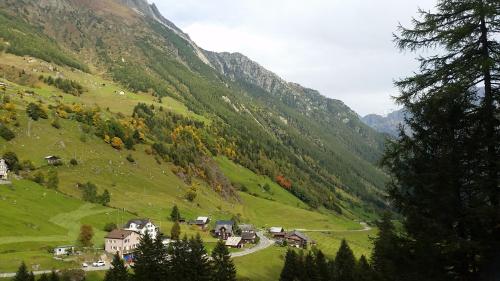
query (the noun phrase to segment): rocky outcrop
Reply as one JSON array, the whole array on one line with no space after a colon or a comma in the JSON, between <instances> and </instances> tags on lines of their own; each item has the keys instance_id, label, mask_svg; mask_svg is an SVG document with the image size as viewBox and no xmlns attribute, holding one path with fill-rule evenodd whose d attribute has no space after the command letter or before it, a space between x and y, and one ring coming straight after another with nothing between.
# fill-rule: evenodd
<instances>
[{"instance_id":1,"label":"rocky outcrop","mask_svg":"<svg viewBox=\"0 0 500 281\"><path fill-rule=\"evenodd\" d=\"M370 114L363 117L362 120L365 124L382 133L386 133L392 136L398 136L399 132L399 126L404 123L404 120L406 113L403 109L396 111L392 112L386 116L383 116L375 114Z\"/></svg>"}]
</instances>

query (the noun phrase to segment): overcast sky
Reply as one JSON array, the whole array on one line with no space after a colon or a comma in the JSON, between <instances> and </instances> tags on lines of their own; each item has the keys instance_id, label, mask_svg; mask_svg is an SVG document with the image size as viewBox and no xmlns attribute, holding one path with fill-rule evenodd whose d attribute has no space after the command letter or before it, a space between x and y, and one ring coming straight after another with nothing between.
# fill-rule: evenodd
<instances>
[{"instance_id":1,"label":"overcast sky","mask_svg":"<svg viewBox=\"0 0 500 281\"><path fill-rule=\"evenodd\" d=\"M304 86L318 90L325 96L341 100L361 115L372 113L384 114L397 108L390 97L397 94L397 89L393 85L394 80L411 73L417 69L415 61L416 54L402 53L394 47L392 36L399 22L406 25L416 13L418 7L431 10L436 0L281 0L213 0L209 1L193 0L153 0L164 16L186 32L202 48L213 51L241 52L288 81L300 83Z\"/></svg>"}]
</instances>

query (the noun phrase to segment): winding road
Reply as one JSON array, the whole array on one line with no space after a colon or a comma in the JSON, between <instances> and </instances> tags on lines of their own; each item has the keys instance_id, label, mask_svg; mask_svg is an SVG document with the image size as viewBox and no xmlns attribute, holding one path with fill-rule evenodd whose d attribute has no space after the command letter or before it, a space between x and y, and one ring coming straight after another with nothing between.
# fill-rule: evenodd
<instances>
[{"instance_id":1,"label":"winding road","mask_svg":"<svg viewBox=\"0 0 500 281\"><path fill-rule=\"evenodd\" d=\"M256 233L260 240L258 244L251 248L244 249L243 251L231 253L231 257L236 258L234 257L239 257L248 255L265 249L269 247L275 243L275 241L266 237L263 231L260 231Z\"/></svg>"},{"instance_id":2,"label":"winding road","mask_svg":"<svg viewBox=\"0 0 500 281\"><path fill-rule=\"evenodd\" d=\"M275 241L265 236L263 230L257 232L257 236L259 237L259 243L252 248L248 248L238 252L234 252L230 254L232 258L240 257L252 254L263 250L273 245ZM325 229L321 230L297 229L297 231L308 232L360 232L369 231L373 229L365 223L360 221L360 225L363 226L363 229L355 230L345 230L341 231L335 230L329 230ZM94 267L90 266L82 269L85 271L101 271L108 270L110 267L108 263L105 267ZM16 273L0 273L0 278L10 278L14 277ZM45 273L49 273L52 271L35 271L33 274L38 275Z\"/></svg>"}]
</instances>

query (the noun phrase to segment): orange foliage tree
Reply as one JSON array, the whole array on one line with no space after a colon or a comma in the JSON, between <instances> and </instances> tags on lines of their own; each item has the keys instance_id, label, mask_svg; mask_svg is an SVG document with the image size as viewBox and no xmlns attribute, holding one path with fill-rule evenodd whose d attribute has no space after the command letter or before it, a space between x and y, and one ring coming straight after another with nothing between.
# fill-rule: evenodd
<instances>
[{"instance_id":1,"label":"orange foliage tree","mask_svg":"<svg viewBox=\"0 0 500 281\"><path fill-rule=\"evenodd\" d=\"M292 182L288 179L286 178L282 175L278 175L277 177L276 175L276 182L282 187L288 190L290 190L292 186Z\"/></svg>"}]
</instances>

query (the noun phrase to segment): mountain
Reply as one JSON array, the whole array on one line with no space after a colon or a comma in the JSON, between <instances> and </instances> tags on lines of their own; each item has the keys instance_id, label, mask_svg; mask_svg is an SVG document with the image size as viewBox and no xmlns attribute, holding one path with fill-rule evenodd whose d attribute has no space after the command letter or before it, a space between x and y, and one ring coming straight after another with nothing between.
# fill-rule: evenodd
<instances>
[{"instance_id":1,"label":"mountain","mask_svg":"<svg viewBox=\"0 0 500 281\"><path fill-rule=\"evenodd\" d=\"M404 108L390 113L386 116L383 116L375 114L370 114L363 117L362 121L366 124L379 132L388 134L395 137L399 135L399 126L404 123L405 113Z\"/></svg>"},{"instance_id":2,"label":"mountain","mask_svg":"<svg viewBox=\"0 0 500 281\"><path fill-rule=\"evenodd\" d=\"M279 183L294 195L314 208L323 207L340 213L356 209L371 210L384 208L385 203L382 197L386 176L376 165L383 152L384 136L364 124L353 111L340 101L326 98L318 92L284 80L243 55L236 53L215 53L201 49L180 29L161 15L155 5L143 0L53 0L31 1L6 0L0 3L0 35L6 52L20 56L31 56L59 65L73 68L77 73L95 75L112 80L135 94L147 94L162 103L169 101L187 108L182 117L169 118L167 123L163 114L140 106L131 111L104 117L114 119L139 118L145 122L143 133L136 127L137 132L145 135L144 139L133 139L126 128L117 134L115 129L96 127L97 135L118 138L128 141L130 147L139 142L151 146L156 157L173 164L181 169L177 174L189 183L192 178L200 178L210 183L214 189L222 187L221 194L231 197L235 190L210 158L224 156L258 174L265 175ZM188 135L185 145L192 141L196 147L181 147L174 135L182 129L181 133ZM207 173L215 178L207 179Z\"/></svg>"}]
</instances>

